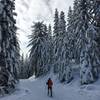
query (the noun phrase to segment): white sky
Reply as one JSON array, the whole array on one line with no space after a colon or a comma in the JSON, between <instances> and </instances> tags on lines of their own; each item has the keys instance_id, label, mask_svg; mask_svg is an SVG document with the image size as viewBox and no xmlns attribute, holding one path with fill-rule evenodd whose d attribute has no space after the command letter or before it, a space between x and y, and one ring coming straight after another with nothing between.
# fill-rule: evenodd
<instances>
[{"instance_id":1,"label":"white sky","mask_svg":"<svg viewBox=\"0 0 100 100\"><path fill-rule=\"evenodd\" d=\"M52 23L53 21L53 17L55 9L56 8L58 8L60 12L62 9L67 15L67 13L69 6L72 6L73 2L73 0L16 0L16 11L18 15L17 18L17 25L19 29L17 32L19 34L18 37L20 41L21 53L23 52L25 55L28 51L30 49L26 47L28 45L28 41L29 41L27 36L30 34L31 34L31 28L32 22L34 22L38 20L42 21L42 20L46 23Z\"/></svg>"}]
</instances>

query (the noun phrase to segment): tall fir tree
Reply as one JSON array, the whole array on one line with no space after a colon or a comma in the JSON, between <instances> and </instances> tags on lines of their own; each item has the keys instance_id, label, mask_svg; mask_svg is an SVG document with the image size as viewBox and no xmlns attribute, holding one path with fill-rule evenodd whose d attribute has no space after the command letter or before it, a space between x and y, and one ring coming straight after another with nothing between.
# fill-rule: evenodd
<instances>
[{"instance_id":1,"label":"tall fir tree","mask_svg":"<svg viewBox=\"0 0 100 100\"><path fill-rule=\"evenodd\" d=\"M100 55L98 54L99 50L97 44L96 40L95 42L96 31L95 31L93 26L91 25L90 25L87 30L86 33L87 43L86 41L85 46L82 50L80 58L80 61L81 65L80 63L81 71L80 69L81 84L88 84L94 82L98 77L98 67L100 64Z\"/></svg>"},{"instance_id":2,"label":"tall fir tree","mask_svg":"<svg viewBox=\"0 0 100 100\"><path fill-rule=\"evenodd\" d=\"M94 81L92 70L92 68L90 60L90 56L88 50L89 49L91 48L88 48L88 42L89 44L88 39L86 35L86 32L89 26L89 19L88 10L89 10L88 6L88 2L85 0L80 0L79 5L79 10L80 14L79 17L78 28L77 26L78 32L77 30L79 38L78 39L77 44L78 48L77 46L78 49L77 50L80 56L80 69L81 67L80 72L81 84L87 84Z\"/></svg>"},{"instance_id":3,"label":"tall fir tree","mask_svg":"<svg viewBox=\"0 0 100 100\"><path fill-rule=\"evenodd\" d=\"M79 5L77 5L78 9L77 7L78 10L76 10L77 17L75 18L77 18L75 22L76 24L75 33L77 37L77 41L76 45L77 43L76 48L78 56L79 54L78 58L80 55L80 68L81 68L80 70L81 84L87 84L93 82L94 82L98 75L97 74L97 68L94 66L97 64L93 64L96 63L98 63L99 58L95 52L98 51L97 48L96 43L94 39L96 36L96 32L93 30L95 30L93 24L91 22L91 16L90 14L91 8L90 4L92 3L85 0L79 0L77 4ZM79 15L77 13L78 11ZM94 62L95 63L91 63L93 62ZM91 31L91 35L90 33ZM95 45L95 49L94 47Z\"/></svg>"},{"instance_id":4,"label":"tall fir tree","mask_svg":"<svg viewBox=\"0 0 100 100\"><path fill-rule=\"evenodd\" d=\"M72 27L73 23L73 11L70 5L68 12L68 13L67 22L68 20L67 29L68 35L72 36L73 32L73 25Z\"/></svg>"},{"instance_id":5,"label":"tall fir tree","mask_svg":"<svg viewBox=\"0 0 100 100\"><path fill-rule=\"evenodd\" d=\"M53 55L54 57L53 52L53 40L52 36L53 38L52 33L52 29L51 24L49 24L48 29L48 38L49 42L50 46L49 44L50 48L49 46L50 58L50 65L53 66L52 64L53 62Z\"/></svg>"},{"instance_id":6,"label":"tall fir tree","mask_svg":"<svg viewBox=\"0 0 100 100\"><path fill-rule=\"evenodd\" d=\"M15 5L14 0L13 1L9 0L1 0L0 3L1 7L0 14L1 14L0 21L0 25L1 33L0 31L1 36L0 45L1 48L0 53L0 80L1 82L0 86L3 86L4 88L4 92L8 93L9 91L15 87L15 83L17 82L18 76L17 78L17 74L19 67L19 56L20 58L19 51L19 46L16 34L16 31L17 29L15 25L16 23L16 19L15 21L14 16L17 14L13 11L15 10Z\"/></svg>"},{"instance_id":7,"label":"tall fir tree","mask_svg":"<svg viewBox=\"0 0 100 100\"><path fill-rule=\"evenodd\" d=\"M55 9L55 11L54 22L54 26L53 35L56 36L59 34L59 13L57 9Z\"/></svg>"},{"instance_id":8,"label":"tall fir tree","mask_svg":"<svg viewBox=\"0 0 100 100\"><path fill-rule=\"evenodd\" d=\"M75 32L76 38L77 41L76 41L75 45L77 49L76 48L78 58L78 62L79 60L81 51L84 46L85 40L85 34L88 27L89 20L88 13L88 6L86 5L88 5L86 1L84 0L75 0L74 5L73 16L75 16L74 19L74 27L73 31Z\"/></svg>"},{"instance_id":9,"label":"tall fir tree","mask_svg":"<svg viewBox=\"0 0 100 100\"><path fill-rule=\"evenodd\" d=\"M48 35L51 36L52 36L52 31L51 24L49 24L48 29Z\"/></svg>"},{"instance_id":10,"label":"tall fir tree","mask_svg":"<svg viewBox=\"0 0 100 100\"><path fill-rule=\"evenodd\" d=\"M66 26L65 15L63 11L61 11L59 21L59 36L61 33L61 37L63 35L66 35Z\"/></svg>"},{"instance_id":11,"label":"tall fir tree","mask_svg":"<svg viewBox=\"0 0 100 100\"><path fill-rule=\"evenodd\" d=\"M31 46L29 60L30 58L30 62L31 74L32 74L34 73L36 77L38 77L42 75L47 73L49 69L49 62L50 60L49 55L50 57L49 50L49 43L47 38L48 38L47 34L44 30L45 26L44 28L45 25L41 22L39 22L35 23L32 27L33 28L32 35L30 37L30 42L29 46Z\"/></svg>"},{"instance_id":12,"label":"tall fir tree","mask_svg":"<svg viewBox=\"0 0 100 100\"><path fill-rule=\"evenodd\" d=\"M99 49L100 49L100 45L99 47L100 41L100 33L99 35L100 31L100 1L98 0L91 0L90 5L90 10L91 22L94 26L96 31L97 31L97 36L95 40L97 41Z\"/></svg>"},{"instance_id":13,"label":"tall fir tree","mask_svg":"<svg viewBox=\"0 0 100 100\"><path fill-rule=\"evenodd\" d=\"M59 36L59 13L56 7L55 12L54 21L53 34L53 60L54 66L53 64L54 68L54 73L57 73L58 71L58 67L57 63L55 63L57 60L57 56L55 55L57 51L58 45L58 41L57 43Z\"/></svg>"},{"instance_id":14,"label":"tall fir tree","mask_svg":"<svg viewBox=\"0 0 100 100\"><path fill-rule=\"evenodd\" d=\"M66 39L68 42L70 49L70 59L75 59L75 52L76 54L75 49L75 42L76 42L75 38L76 36L74 30L74 22L73 18L74 20L73 11L71 7L69 7L68 15L67 20L67 24L68 22L67 27L67 33L66 37L68 37Z\"/></svg>"},{"instance_id":15,"label":"tall fir tree","mask_svg":"<svg viewBox=\"0 0 100 100\"><path fill-rule=\"evenodd\" d=\"M78 32L79 34L79 28L77 27L79 23L80 19L79 15L80 13L80 4L79 6L80 0L74 0L74 1L73 5L74 3L73 8L73 18L71 19L72 21L73 22L71 28L72 26L72 30L71 31L73 32L74 36L74 48L75 46L74 51L74 56L75 62L79 64L80 62L80 54L78 50L77 51L77 47L76 44L77 46L77 41L79 37L79 36Z\"/></svg>"},{"instance_id":16,"label":"tall fir tree","mask_svg":"<svg viewBox=\"0 0 100 100\"><path fill-rule=\"evenodd\" d=\"M68 48L69 50L68 46L68 42L66 36L67 38L66 34L67 36L66 27L65 15L63 11L61 11L58 24L58 33L55 37L54 46L54 73L57 73L58 75L58 79L59 77L60 82L64 82L64 81L68 82L71 81L72 77L72 71L70 66L69 65L69 52Z\"/></svg>"}]
</instances>

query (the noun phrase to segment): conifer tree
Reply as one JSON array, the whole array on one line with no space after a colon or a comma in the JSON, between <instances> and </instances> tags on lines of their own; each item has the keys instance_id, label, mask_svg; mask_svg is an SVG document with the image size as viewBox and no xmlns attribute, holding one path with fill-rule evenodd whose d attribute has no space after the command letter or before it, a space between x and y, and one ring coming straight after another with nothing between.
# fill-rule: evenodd
<instances>
[{"instance_id":1,"label":"conifer tree","mask_svg":"<svg viewBox=\"0 0 100 100\"><path fill-rule=\"evenodd\" d=\"M1 46L0 55L0 60L1 58L0 63L0 84L1 82L0 86L3 86L3 90L0 91L5 91L2 93L8 93L9 91L15 87L15 83L17 82L18 76L17 78L19 67L19 56L20 58L19 51L19 46L16 34L16 31L17 29L15 25L16 23L16 19L15 21L14 16L17 14L13 11L15 10L15 5L14 0L13 1L9 0L1 0L0 3L1 7L0 14L1 15L0 18L0 48Z\"/></svg>"},{"instance_id":2,"label":"conifer tree","mask_svg":"<svg viewBox=\"0 0 100 100\"><path fill-rule=\"evenodd\" d=\"M94 82L98 77L98 66L100 63L100 55L98 54L99 50L97 44L96 40L95 42L96 31L92 25L90 25L87 30L86 33L87 42L86 42L85 46L82 50L81 54L82 54L80 58L81 68L80 73L81 79L81 83L84 84L88 84Z\"/></svg>"},{"instance_id":3,"label":"conifer tree","mask_svg":"<svg viewBox=\"0 0 100 100\"><path fill-rule=\"evenodd\" d=\"M99 58L95 52L98 51L97 48L95 40L96 34L95 28L91 22L91 17L90 13L91 9L90 6L90 2L89 2L85 0L80 0L78 4L78 10L79 16L77 17L78 19L76 26L77 26L75 31L77 34L77 46L76 44L77 50L79 52L77 52L80 56L80 68L81 68L80 70L81 84L87 84L93 82L94 82L98 75L97 74L97 69L95 65L98 63ZM94 63L92 63L93 61ZM95 62L96 64L94 64Z\"/></svg>"},{"instance_id":4,"label":"conifer tree","mask_svg":"<svg viewBox=\"0 0 100 100\"><path fill-rule=\"evenodd\" d=\"M70 59L75 59L75 38L76 36L74 30L74 23L73 18L74 20L73 11L71 7L69 7L68 16L67 20L68 24L67 25L67 33L66 38L67 36L66 40L67 38L70 49Z\"/></svg>"},{"instance_id":5,"label":"conifer tree","mask_svg":"<svg viewBox=\"0 0 100 100\"><path fill-rule=\"evenodd\" d=\"M56 36L59 34L59 13L57 9L55 9L55 13L54 20L54 28L53 35Z\"/></svg>"},{"instance_id":6,"label":"conifer tree","mask_svg":"<svg viewBox=\"0 0 100 100\"><path fill-rule=\"evenodd\" d=\"M48 30L48 35L51 36L52 36L52 29L50 24L49 23Z\"/></svg>"},{"instance_id":7,"label":"conifer tree","mask_svg":"<svg viewBox=\"0 0 100 100\"><path fill-rule=\"evenodd\" d=\"M66 35L66 26L65 15L63 11L62 10L60 14L59 25L59 36L61 33L61 37L63 35Z\"/></svg>"},{"instance_id":8,"label":"conifer tree","mask_svg":"<svg viewBox=\"0 0 100 100\"><path fill-rule=\"evenodd\" d=\"M54 73L57 73L58 71L57 59L57 55L55 55L57 51L58 46L59 44L58 43L59 39L58 41L59 37L59 13L57 9L55 9L54 23L53 32L53 43L54 41L53 46L53 53L54 57L53 55L53 60L54 66L53 64L54 68Z\"/></svg>"},{"instance_id":9,"label":"conifer tree","mask_svg":"<svg viewBox=\"0 0 100 100\"><path fill-rule=\"evenodd\" d=\"M54 39L55 37L54 44L54 73L57 73L58 75L58 79L59 77L60 82L65 82L63 81L70 82L72 78L72 71L70 66L69 65L69 52L68 48L69 50L68 43L68 39L67 35L68 37L66 30L66 26L65 15L63 11L61 11L60 16L60 18L58 15L59 20L58 25L58 33L59 34L55 35ZM55 27L55 24L54 25Z\"/></svg>"},{"instance_id":10,"label":"conifer tree","mask_svg":"<svg viewBox=\"0 0 100 100\"><path fill-rule=\"evenodd\" d=\"M49 60L50 62L49 54L50 56L49 51L49 44L47 34L44 30L45 27L43 26L45 26L42 22L38 22L36 23L31 27L33 28L32 35L30 35L30 42L29 46L31 46L29 60L30 58L30 65L31 75L34 73L36 77L38 77L46 73L47 71L48 73L49 67Z\"/></svg>"},{"instance_id":11,"label":"conifer tree","mask_svg":"<svg viewBox=\"0 0 100 100\"><path fill-rule=\"evenodd\" d=\"M90 5L90 12L91 22L95 27L96 32L97 30L97 35L96 40L98 44L99 50L100 48L99 44L100 42L100 33L99 35L100 31L100 1L98 0L91 0Z\"/></svg>"},{"instance_id":12,"label":"conifer tree","mask_svg":"<svg viewBox=\"0 0 100 100\"><path fill-rule=\"evenodd\" d=\"M73 16L75 16L74 21L73 30L74 28L73 32L75 32L76 37L75 48L76 46L77 55L75 55L79 58L77 58L79 62L80 58L80 54L83 47L84 49L84 46L86 38L85 37L86 31L88 27L89 20L88 13L88 6L86 5L88 5L86 0L77 0L74 2L75 6L74 4Z\"/></svg>"},{"instance_id":13,"label":"conifer tree","mask_svg":"<svg viewBox=\"0 0 100 100\"><path fill-rule=\"evenodd\" d=\"M52 62L53 64L53 56L54 58L53 49L53 42L52 33L52 29L51 24L49 24L48 29L48 35L49 45L50 47L49 48L50 60L50 66L52 66L53 68ZM50 67L50 68L51 68L52 67Z\"/></svg>"}]
</instances>

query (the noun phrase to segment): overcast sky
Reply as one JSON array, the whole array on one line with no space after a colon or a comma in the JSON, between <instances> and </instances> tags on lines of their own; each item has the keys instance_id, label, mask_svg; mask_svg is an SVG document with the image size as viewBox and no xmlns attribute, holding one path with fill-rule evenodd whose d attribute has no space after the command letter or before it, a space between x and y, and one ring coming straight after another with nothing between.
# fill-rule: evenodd
<instances>
[{"instance_id":1,"label":"overcast sky","mask_svg":"<svg viewBox=\"0 0 100 100\"><path fill-rule=\"evenodd\" d=\"M67 15L68 10L69 6L72 6L73 2L73 0L16 0L16 11L18 15L17 18L17 25L19 29L17 32L19 34L18 37L20 42L21 52L22 54L22 51L25 55L28 51L28 48L26 47L28 43L28 41L29 41L27 36L30 34L31 34L31 28L32 22L34 22L38 20L38 21L42 21L42 20L46 23L52 23L53 21L54 14L55 8L58 8L59 11L63 10L66 14Z\"/></svg>"}]
</instances>

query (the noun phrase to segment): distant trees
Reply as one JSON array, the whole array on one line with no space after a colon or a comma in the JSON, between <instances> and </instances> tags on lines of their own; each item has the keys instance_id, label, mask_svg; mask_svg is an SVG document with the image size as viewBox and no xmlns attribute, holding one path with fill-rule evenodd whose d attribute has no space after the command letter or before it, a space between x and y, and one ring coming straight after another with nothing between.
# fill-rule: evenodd
<instances>
[{"instance_id":1,"label":"distant trees","mask_svg":"<svg viewBox=\"0 0 100 100\"><path fill-rule=\"evenodd\" d=\"M26 79L30 77L30 71L29 62L29 58L27 54L25 57L23 53L22 56L20 58L20 63L19 76L18 74L19 79Z\"/></svg>"}]
</instances>

